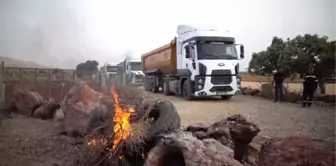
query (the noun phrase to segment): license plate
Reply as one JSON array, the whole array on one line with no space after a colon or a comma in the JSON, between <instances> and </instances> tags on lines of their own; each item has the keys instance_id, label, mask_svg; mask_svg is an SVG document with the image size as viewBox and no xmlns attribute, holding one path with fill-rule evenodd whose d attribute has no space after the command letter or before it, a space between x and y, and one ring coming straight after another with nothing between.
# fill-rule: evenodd
<instances>
[{"instance_id":1,"label":"license plate","mask_svg":"<svg viewBox=\"0 0 336 166\"><path fill-rule=\"evenodd\" d=\"M218 92L215 94L220 95L227 95L227 92Z\"/></svg>"}]
</instances>

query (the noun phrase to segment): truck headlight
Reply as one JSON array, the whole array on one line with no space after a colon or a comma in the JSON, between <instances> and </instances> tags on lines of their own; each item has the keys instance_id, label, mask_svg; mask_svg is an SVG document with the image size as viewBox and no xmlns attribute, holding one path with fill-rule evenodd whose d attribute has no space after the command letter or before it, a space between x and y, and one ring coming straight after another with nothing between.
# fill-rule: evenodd
<instances>
[{"instance_id":1,"label":"truck headlight","mask_svg":"<svg viewBox=\"0 0 336 166\"><path fill-rule=\"evenodd\" d=\"M204 87L202 85L198 85L198 89L200 90Z\"/></svg>"}]
</instances>

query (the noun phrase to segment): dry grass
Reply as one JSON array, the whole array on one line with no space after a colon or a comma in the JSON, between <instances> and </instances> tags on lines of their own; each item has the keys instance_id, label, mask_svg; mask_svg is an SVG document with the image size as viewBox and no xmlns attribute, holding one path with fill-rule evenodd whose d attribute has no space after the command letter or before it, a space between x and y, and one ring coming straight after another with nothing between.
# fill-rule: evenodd
<instances>
[{"instance_id":1,"label":"dry grass","mask_svg":"<svg viewBox=\"0 0 336 166\"><path fill-rule=\"evenodd\" d=\"M301 92L303 87L302 88L302 83L285 83L284 85L288 90L290 92L296 92L300 93ZM259 89L261 90L260 84L261 82L250 82L243 81L242 83L242 87L249 87L253 89ZM326 84L326 94L332 95L336 94L336 84ZM266 82L262 82L263 83L265 83Z\"/></svg>"},{"instance_id":2,"label":"dry grass","mask_svg":"<svg viewBox=\"0 0 336 166\"><path fill-rule=\"evenodd\" d=\"M112 149L113 143L113 139L114 135L113 131L114 125L118 125L113 122L113 117L109 117L107 121L102 125L95 130L91 135L87 137L87 145L81 155L80 161L79 165L83 166L102 165L110 166L122 165L128 162L125 158L136 155L141 155L144 149L143 148L147 139L150 128L150 121L147 116L150 111L154 106L156 104L156 100L153 98L145 98L143 92L137 88L128 86L123 86L117 85L117 89L119 96L120 103L121 107L132 107L136 110L134 114L132 114L130 119L131 125L130 137L126 140L122 140L118 145L116 149ZM107 107L114 107L112 103L106 103Z\"/></svg>"}]
</instances>

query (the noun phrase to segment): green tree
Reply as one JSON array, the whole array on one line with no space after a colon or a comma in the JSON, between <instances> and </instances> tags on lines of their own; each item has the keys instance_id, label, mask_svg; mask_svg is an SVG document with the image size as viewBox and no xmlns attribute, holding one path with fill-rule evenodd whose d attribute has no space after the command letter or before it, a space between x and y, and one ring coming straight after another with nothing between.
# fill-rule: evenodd
<instances>
[{"instance_id":1,"label":"green tree","mask_svg":"<svg viewBox=\"0 0 336 166\"><path fill-rule=\"evenodd\" d=\"M274 70L278 70L280 69L282 65L279 65L283 55L283 51L286 44L283 40L277 37L273 37L271 45L264 51L252 54L252 58L249 64L248 70L259 75L271 75Z\"/></svg>"},{"instance_id":2,"label":"green tree","mask_svg":"<svg viewBox=\"0 0 336 166\"><path fill-rule=\"evenodd\" d=\"M301 36L299 35L292 39L288 39L285 41L277 37L274 37L270 46L264 51L252 54L252 58L249 64L248 71L260 75L271 75L273 70L282 70L285 74L286 77L293 75L299 74L301 78L307 73L310 67L314 67L314 74L318 77L322 93L325 93L324 82L325 80L335 76L335 60L336 55L335 50L335 41L328 41L328 37L320 37L317 35L313 35L308 34Z\"/></svg>"},{"instance_id":3,"label":"green tree","mask_svg":"<svg viewBox=\"0 0 336 166\"><path fill-rule=\"evenodd\" d=\"M89 72L94 72L98 71L98 67L99 63L97 61L93 60L87 60L86 62L78 64L76 67L76 70L82 72L80 71Z\"/></svg>"},{"instance_id":4,"label":"green tree","mask_svg":"<svg viewBox=\"0 0 336 166\"><path fill-rule=\"evenodd\" d=\"M307 34L303 36L297 36L293 39L288 41L284 51L284 57L281 63L285 66L288 65L292 73L298 73L301 78L307 73L310 67L314 67L314 73L317 77L319 81L320 88L322 93L325 93L325 88L324 84L325 80L335 76L335 41L328 42L328 37L320 37L317 35L311 35Z\"/></svg>"},{"instance_id":5,"label":"green tree","mask_svg":"<svg viewBox=\"0 0 336 166\"><path fill-rule=\"evenodd\" d=\"M87 60L86 62L78 64L76 67L76 70L79 77L81 77L86 74L92 74L97 72L98 71L98 67L99 63L97 61L93 60Z\"/></svg>"}]
</instances>

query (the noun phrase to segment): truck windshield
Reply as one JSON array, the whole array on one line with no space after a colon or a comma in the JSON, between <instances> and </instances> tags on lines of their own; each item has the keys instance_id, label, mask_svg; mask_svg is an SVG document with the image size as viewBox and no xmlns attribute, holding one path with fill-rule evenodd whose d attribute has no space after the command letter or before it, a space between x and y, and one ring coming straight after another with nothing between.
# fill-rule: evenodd
<instances>
[{"instance_id":1,"label":"truck windshield","mask_svg":"<svg viewBox=\"0 0 336 166\"><path fill-rule=\"evenodd\" d=\"M237 52L236 48L234 44L230 42L231 43L221 42L214 42L202 41L197 44L198 55L198 59L238 59Z\"/></svg>"},{"instance_id":2,"label":"truck windshield","mask_svg":"<svg viewBox=\"0 0 336 166\"><path fill-rule=\"evenodd\" d=\"M131 70L141 70L141 62L130 62Z\"/></svg>"},{"instance_id":3,"label":"truck windshield","mask_svg":"<svg viewBox=\"0 0 336 166\"><path fill-rule=\"evenodd\" d=\"M106 69L107 72L117 72L117 66L107 66Z\"/></svg>"}]
</instances>

